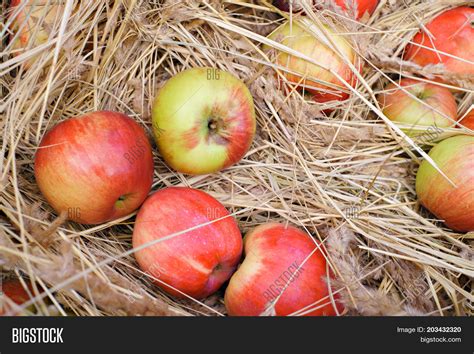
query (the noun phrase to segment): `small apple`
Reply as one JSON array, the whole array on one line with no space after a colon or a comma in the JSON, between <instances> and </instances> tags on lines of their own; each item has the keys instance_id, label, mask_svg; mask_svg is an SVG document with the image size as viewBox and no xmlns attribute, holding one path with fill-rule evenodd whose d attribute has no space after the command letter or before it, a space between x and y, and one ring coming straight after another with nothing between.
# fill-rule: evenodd
<instances>
[{"instance_id":1,"label":"small apple","mask_svg":"<svg viewBox=\"0 0 474 354\"><path fill-rule=\"evenodd\" d=\"M271 33L268 38L284 45L312 59L320 65L316 65L305 60L281 51L276 53L274 60L277 66L288 69L282 73L289 82L297 85L298 89L311 94L316 102L323 102L348 99L350 92L344 85L332 72L336 73L354 88L357 81L355 74L339 55L311 33L305 28L312 25L302 17L300 21L295 20L286 22ZM328 27L324 27L329 33L334 44L339 50L356 68L360 69L360 61L350 43L341 35L337 34ZM269 45L263 48L269 52L272 58L272 49Z\"/></svg>"},{"instance_id":2,"label":"small apple","mask_svg":"<svg viewBox=\"0 0 474 354\"><path fill-rule=\"evenodd\" d=\"M474 108L473 108L464 116L462 120L458 121L462 126L469 129L474 130Z\"/></svg>"},{"instance_id":3,"label":"small apple","mask_svg":"<svg viewBox=\"0 0 474 354\"><path fill-rule=\"evenodd\" d=\"M425 26L426 30L423 29L418 32L406 48L403 59L411 61L419 65L423 66L442 63L447 72L461 74L474 75L474 8L466 7L459 7L441 13Z\"/></svg>"},{"instance_id":4,"label":"small apple","mask_svg":"<svg viewBox=\"0 0 474 354\"><path fill-rule=\"evenodd\" d=\"M12 21L10 29L12 32L11 37L13 41L12 46L13 55L23 54L28 47L34 47L46 43L54 26L55 22L59 21L64 10L64 5L57 1L45 0L12 0L10 4L10 9L9 16ZM34 62L34 58L27 60L24 65L26 69L30 68Z\"/></svg>"},{"instance_id":5,"label":"small apple","mask_svg":"<svg viewBox=\"0 0 474 354\"><path fill-rule=\"evenodd\" d=\"M381 94L378 95L378 100L383 112L390 120L407 125L434 126L441 128L449 127L455 125L457 114L457 106L455 98L448 88L433 84L411 79L403 79L396 83L390 83Z\"/></svg>"},{"instance_id":6,"label":"small apple","mask_svg":"<svg viewBox=\"0 0 474 354\"><path fill-rule=\"evenodd\" d=\"M21 305L26 302L30 300L28 293L24 288L21 282L17 280L12 280L2 281L0 278L0 295L2 295L18 305ZM8 304L5 300L0 298L0 316L3 316L7 313L13 310ZM33 307L29 308L23 313L14 314L16 315L27 314L28 312L33 310Z\"/></svg>"},{"instance_id":7,"label":"small apple","mask_svg":"<svg viewBox=\"0 0 474 354\"><path fill-rule=\"evenodd\" d=\"M159 150L168 165L180 172L194 175L212 173L226 168L238 162L248 150L253 140L256 128L256 123L253 99L246 85L240 80L229 73L214 68L203 67L186 70L172 77L159 91L153 105L152 113L154 133Z\"/></svg>"},{"instance_id":8,"label":"small apple","mask_svg":"<svg viewBox=\"0 0 474 354\"><path fill-rule=\"evenodd\" d=\"M156 284L170 294L179 297L184 297L183 293L195 298L204 298L217 291L224 282L228 280L235 269L240 259L242 251L242 237L235 220L221 203L206 193L195 189L183 187L168 187L157 192L147 199L141 208L136 219L132 240L136 258L141 269L145 272L160 280ZM159 239L164 239L148 247L143 245ZM166 237L175 234L176 236L166 239ZM181 234L177 233L192 229Z\"/></svg>"},{"instance_id":9,"label":"small apple","mask_svg":"<svg viewBox=\"0 0 474 354\"><path fill-rule=\"evenodd\" d=\"M335 315L336 312L328 296L328 285L324 279L328 274L325 258L320 248L320 244L306 233L295 227L276 223L269 223L258 226L244 237L244 245L245 259L231 279L225 293L225 305L230 316L257 316L265 313L273 306L274 314L281 316L289 315L301 310L308 316ZM336 300L338 310L343 311L340 303Z\"/></svg>"},{"instance_id":10,"label":"small apple","mask_svg":"<svg viewBox=\"0 0 474 354\"><path fill-rule=\"evenodd\" d=\"M474 136L458 135L444 140L431 149L429 155L437 165L449 178L456 186L452 185L425 160L420 165L416 178L416 191L420 203L433 213L436 217L444 221L447 226L456 231L474 231Z\"/></svg>"},{"instance_id":11,"label":"small apple","mask_svg":"<svg viewBox=\"0 0 474 354\"><path fill-rule=\"evenodd\" d=\"M356 19L360 19L367 14L368 16L372 15L377 7L379 0L334 0L335 3L345 12Z\"/></svg>"},{"instance_id":12,"label":"small apple","mask_svg":"<svg viewBox=\"0 0 474 354\"><path fill-rule=\"evenodd\" d=\"M36 153L34 170L37 183L42 193L50 204L58 213L67 212L69 219L86 224L98 224L127 215L139 207L145 199L151 187L153 174L153 160L151 146L144 130L139 124L124 114L108 111L99 111L66 120L58 124L45 135Z\"/></svg>"}]
</instances>

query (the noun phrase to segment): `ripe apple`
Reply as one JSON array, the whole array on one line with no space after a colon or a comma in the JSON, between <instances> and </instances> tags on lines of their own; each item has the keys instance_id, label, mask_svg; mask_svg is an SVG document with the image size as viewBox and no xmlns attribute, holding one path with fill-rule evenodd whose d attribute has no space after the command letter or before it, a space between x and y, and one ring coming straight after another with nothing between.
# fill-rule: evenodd
<instances>
[{"instance_id":1,"label":"ripe apple","mask_svg":"<svg viewBox=\"0 0 474 354\"><path fill-rule=\"evenodd\" d=\"M463 117L464 118L457 123L459 123L466 128L473 130L474 130L474 109L472 109Z\"/></svg>"},{"instance_id":2,"label":"ripe apple","mask_svg":"<svg viewBox=\"0 0 474 354\"><path fill-rule=\"evenodd\" d=\"M327 275L326 261L319 244L306 233L293 226L287 226L276 223L269 223L258 226L244 237L244 245L245 259L231 279L225 293L225 303L229 316L257 316L267 311L270 306L274 305L274 313L278 316L290 315L304 308L308 316L335 315L336 312L328 297L328 285L324 279ZM339 311L343 311L341 305L336 301Z\"/></svg>"},{"instance_id":3,"label":"ripe apple","mask_svg":"<svg viewBox=\"0 0 474 354\"><path fill-rule=\"evenodd\" d=\"M443 12L426 25L426 30L421 30L415 36L412 41L406 48L403 59L412 61L419 65L424 66L432 64L444 64L445 70L450 73L474 75L474 8L464 7L459 7ZM450 56L443 54L444 53L449 54Z\"/></svg>"},{"instance_id":4,"label":"ripe apple","mask_svg":"<svg viewBox=\"0 0 474 354\"><path fill-rule=\"evenodd\" d=\"M437 165L449 178L457 187L453 186L425 160L420 165L416 178L416 190L420 203L433 213L438 218L444 220L445 224L452 229L458 231L474 231L474 136L458 135L444 140L431 149L429 155Z\"/></svg>"},{"instance_id":5,"label":"ripe apple","mask_svg":"<svg viewBox=\"0 0 474 354\"><path fill-rule=\"evenodd\" d=\"M224 282L228 280L235 269L240 259L242 251L242 237L236 222L221 203L206 193L195 189L183 187L170 187L158 191L146 200L138 213L133 233L133 247L137 249L135 256L140 267L143 271L160 280L156 284L170 294L179 297L184 297L183 293L195 298L204 298L218 290ZM164 239L148 247L143 246L159 239ZM167 239L165 237L177 234Z\"/></svg>"},{"instance_id":6,"label":"ripe apple","mask_svg":"<svg viewBox=\"0 0 474 354\"><path fill-rule=\"evenodd\" d=\"M455 98L448 88L433 84L411 79L403 79L396 83L392 83L388 85L382 93L378 95L378 100L383 112L390 120L408 125L435 126L440 128L449 127L454 125L457 117L457 106Z\"/></svg>"},{"instance_id":7,"label":"ripe apple","mask_svg":"<svg viewBox=\"0 0 474 354\"><path fill-rule=\"evenodd\" d=\"M316 102L324 102L336 100L346 100L351 93L344 85L332 72L337 73L341 78L354 87L357 81L354 73L338 54L304 28L312 25L302 17L299 21L286 22L271 33L268 38L280 43L316 61L319 65L312 64L305 60L281 51L276 53L275 64L287 69L283 74L289 82L297 85L298 89L311 94ZM331 35L331 39L338 50L357 68L361 67L359 59L351 45L342 35L338 35L328 27L326 29ZM271 46L265 46L265 50L269 52L272 58Z\"/></svg>"},{"instance_id":8,"label":"ripe apple","mask_svg":"<svg viewBox=\"0 0 474 354\"><path fill-rule=\"evenodd\" d=\"M10 29L12 33L11 37L13 41L12 46L13 54L18 55L24 53L27 47L35 47L47 42L55 22L60 20L64 7L59 1L43 0L12 0L10 4L10 9L9 16L12 21ZM26 69L30 68L34 62L34 58L27 60L24 65Z\"/></svg>"},{"instance_id":9,"label":"ripe apple","mask_svg":"<svg viewBox=\"0 0 474 354\"><path fill-rule=\"evenodd\" d=\"M333 0L329 1L313 0L305 0L311 5L315 5L316 8L320 8L322 3L333 3L333 5L336 5L349 15L358 19L362 18L367 12L370 16L374 12L378 4L378 0ZM274 6L278 7L280 10L288 12L290 11L290 3L291 5L291 11L296 12L301 11L302 7L294 0L275 0L273 2Z\"/></svg>"},{"instance_id":10,"label":"ripe apple","mask_svg":"<svg viewBox=\"0 0 474 354\"><path fill-rule=\"evenodd\" d=\"M42 193L50 204L58 213L67 212L69 219L86 224L98 224L127 215L140 206L146 197L151 187L153 174L153 160L151 146L144 130L139 124L124 114L108 111L99 111L66 120L58 124L45 135L36 154L34 169L37 183Z\"/></svg>"},{"instance_id":11,"label":"ripe apple","mask_svg":"<svg viewBox=\"0 0 474 354\"><path fill-rule=\"evenodd\" d=\"M256 127L253 99L246 85L240 80L229 73L214 68L203 67L186 70L172 77L160 90L154 102L152 113L154 133L159 150L168 165L180 172L190 174L205 174L215 172L226 168L238 162L245 154L252 143Z\"/></svg>"},{"instance_id":12,"label":"ripe apple","mask_svg":"<svg viewBox=\"0 0 474 354\"><path fill-rule=\"evenodd\" d=\"M367 13L370 17L378 6L378 0L334 0L335 3L345 12L349 15L357 19L360 19Z\"/></svg>"},{"instance_id":13,"label":"ripe apple","mask_svg":"<svg viewBox=\"0 0 474 354\"><path fill-rule=\"evenodd\" d=\"M18 305L21 305L26 302L30 300L30 298L27 292L22 285L20 281L16 280L12 280L2 281L0 279L0 295L2 295ZM0 316L2 316L8 312L13 310L4 299L0 299ZM33 308L28 308L28 310L33 310ZM25 310L25 315L27 312Z\"/></svg>"}]
</instances>

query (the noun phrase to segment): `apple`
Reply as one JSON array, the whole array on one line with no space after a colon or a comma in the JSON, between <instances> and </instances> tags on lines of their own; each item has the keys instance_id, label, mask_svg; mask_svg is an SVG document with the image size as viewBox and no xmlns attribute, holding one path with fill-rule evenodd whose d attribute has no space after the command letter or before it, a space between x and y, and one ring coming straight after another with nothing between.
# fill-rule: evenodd
<instances>
[{"instance_id":1,"label":"apple","mask_svg":"<svg viewBox=\"0 0 474 354\"><path fill-rule=\"evenodd\" d=\"M253 99L246 85L240 80L229 73L214 68L202 67L185 70L172 77L159 91L153 105L152 112L153 125L155 138L160 152L167 164L179 172L195 175L212 173L226 168L236 163L245 155L252 143L256 128L255 113Z\"/></svg>"},{"instance_id":2,"label":"apple","mask_svg":"<svg viewBox=\"0 0 474 354\"><path fill-rule=\"evenodd\" d=\"M456 186L452 185L425 160L421 164L417 173L416 180L416 193L421 204L434 214L437 218L442 219L447 226L456 231L474 231L474 136L458 135L444 140L431 149L429 155L437 165L449 178Z\"/></svg>"},{"instance_id":3,"label":"apple","mask_svg":"<svg viewBox=\"0 0 474 354\"><path fill-rule=\"evenodd\" d=\"M45 135L36 153L34 170L37 183L42 193L53 208L59 213L66 212L70 220L86 224L98 224L124 216L132 212L142 204L151 188L153 173L153 160L151 146L143 128L131 118L121 113L108 111L99 111L66 120L58 124Z\"/></svg>"},{"instance_id":4,"label":"apple","mask_svg":"<svg viewBox=\"0 0 474 354\"><path fill-rule=\"evenodd\" d=\"M19 280L12 280L2 281L0 278L0 295L2 295L18 305L21 305L26 302L30 300L28 293L23 286ZM5 300L0 298L0 316L4 316L8 312L13 310L8 304ZM28 308L24 313L25 315L29 311L33 311L33 308Z\"/></svg>"},{"instance_id":5,"label":"apple","mask_svg":"<svg viewBox=\"0 0 474 354\"><path fill-rule=\"evenodd\" d=\"M349 15L358 19L362 18L365 14L372 15L376 8L379 0L333 0L329 1L313 0L306 0L309 4L311 5L315 4L317 9L322 7L319 5L331 3L337 6ZM276 7L283 11L289 12L290 8L293 12L301 11L302 7L296 1L292 0L276 0L272 2Z\"/></svg>"},{"instance_id":6,"label":"apple","mask_svg":"<svg viewBox=\"0 0 474 354\"><path fill-rule=\"evenodd\" d=\"M50 37L50 33L54 26L55 22L60 19L64 10L64 5L58 3L58 1L44 0L11 0L10 7L9 17L12 21L10 29L12 32L11 38L13 42L11 43L12 47L13 55L18 55L24 53L28 47L34 47L46 43ZM34 58L25 61L25 69L30 68L34 62Z\"/></svg>"},{"instance_id":7,"label":"apple","mask_svg":"<svg viewBox=\"0 0 474 354\"><path fill-rule=\"evenodd\" d=\"M135 223L132 240L136 259L141 269L146 273L158 279L157 285L170 294L179 297L191 296L198 299L206 297L217 291L230 277L234 271L241 257L242 249L242 236L235 220L221 203L203 191L185 187L168 187L155 193L145 201L139 212ZM157 242L149 246L145 246L153 241Z\"/></svg>"},{"instance_id":8,"label":"apple","mask_svg":"<svg viewBox=\"0 0 474 354\"><path fill-rule=\"evenodd\" d=\"M461 119L463 120L458 121L462 126L469 129L474 130L474 109L472 109Z\"/></svg>"},{"instance_id":9,"label":"apple","mask_svg":"<svg viewBox=\"0 0 474 354\"><path fill-rule=\"evenodd\" d=\"M397 83L390 83L381 94L378 95L378 101L385 116L387 116L390 120L407 125L434 126L441 128L449 127L455 124L457 117L457 104L455 98L449 89L438 85L411 79L402 79Z\"/></svg>"},{"instance_id":10,"label":"apple","mask_svg":"<svg viewBox=\"0 0 474 354\"><path fill-rule=\"evenodd\" d=\"M423 29L415 35L411 42L406 48L403 59L411 61L421 66L443 63L446 72L450 73L474 75L474 8L466 7L459 7L441 13L425 26L426 30ZM444 53L451 55L449 56L442 53Z\"/></svg>"},{"instance_id":11,"label":"apple","mask_svg":"<svg viewBox=\"0 0 474 354\"><path fill-rule=\"evenodd\" d=\"M372 15L377 7L379 0L333 0L343 11L357 19L361 19L367 12L368 16Z\"/></svg>"},{"instance_id":12,"label":"apple","mask_svg":"<svg viewBox=\"0 0 474 354\"><path fill-rule=\"evenodd\" d=\"M288 69L282 72L285 78L291 83L296 85L300 91L304 91L312 95L313 100L320 103L331 101L346 100L350 95L350 91L332 72L336 73L354 88L357 81L355 74L339 55L304 28L312 24L301 17L300 21L294 20L283 24L271 33L268 38L284 45L312 59L320 65L316 65L305 60L281 51L273 55L271 46L264 47L278 66ZM329 33L334 44L346 59L359 69L361 67L359 59L351 45L342 35L338 35L328 27L324 27Z\"/></svg>"},{"instance_id":13,"label":"apple","mask_svg":"<svg viewBox=\"0 0 474 354\"><path fill-rule=\"evenodd\" d=\"M244 238L244 245L245 259L231 279L225 293L225 305L229 315L234 316L256 316L266 313L274 305L274 314L281 316L289 315L301 310L307 316L335 315L336 312L328 296L329 292L328 285L324 279L328 274L326 260L318 242L306 233L295 227L276 223L267 223L259 226L250 231ZM341 304L336 300L338 311L342 311Z\"/></svg>"}]
</instances>

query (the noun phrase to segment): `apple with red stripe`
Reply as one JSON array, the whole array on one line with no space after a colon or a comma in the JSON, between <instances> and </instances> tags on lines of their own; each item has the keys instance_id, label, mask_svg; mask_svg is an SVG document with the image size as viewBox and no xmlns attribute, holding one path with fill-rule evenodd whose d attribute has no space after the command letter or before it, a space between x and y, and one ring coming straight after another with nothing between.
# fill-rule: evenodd
<instances>
[{"instance_id":1,"label":"apple with red stripe","mask_svg":"<svg viewBox=\"0 0 474 354\"><path fill-rule=\"evenodd\" d=\"M45 0L12 0L10 4L9 18L12 22L10 28L12 32L11 36L12 44L12 53L16 56L22 54L29 47L36 47L47 42L50 36L50 32L56 22L60 21L64 5L57 1ZM31 67L35 58L25 61L25 68Z\"/></svg>"},{"instance_id":2,"label":"apple with red stripe","mask_svg":"<svg viewBox=\"0 0 474 354\"><path fill-rule=\"evenodd\" d=\"M337 295L333 296L337 310L333 306L329 295L328 284L324 279L329 276L326 259L319 243L306 233L296 227L275 223L268 223L259 226L249 232L244 239L244 245L245 259L231 279L225 293L225 305L229 315L234 316L255 316L272 314L278 316L294 315L317 316L330 316L342 312L342 306L338 301Z\"/></svg>"},{"instance_id":3,"label":"apple with red stripe","mask_svg":"<svg viewBox=\"0 0 474 354\"><path fill-rule=\"evenodd\" d=\"M443 64L446 71L450 73L474 75L474 8L466 7L459 7L444 12L437 16L425 26L426 30L422 29L415 35L411 42L406 48L404 55L404 59L414 62L419 65L424 66L438 64Z\"/></svg>"},{"instance_id":4,"label":"apple with red stripe","mask_svg":"<svg viewBox=\"0 0 474 354\"><path fill-rule=\"evenodd\" d=\"M132 240L136 258L141 270L154 277L157 285L170 294L179 297L190 296L198 299L206 297L217 291L230 277L234 271L240 259L242 251L242 237L235 220L221 203L206 193L195 189L184 187L170 187L158 191L148 198L142 206L137 216L134 228ZM148 246L151 242L155 243Z\"/></svg>"},{"instance_id":5,"label":"apple with red stripe","mask_svg":"<svg viewBox=\"0 0 474 354\"><path fill-rule=\"evenodd\" d=\"M19 280L8 280L4 281L0 280L0 294L7 298L12 302L18 305L21 305L26 302L30 300L28 293L25 289L22 284ZM33 310L33 306L30 306L25 312L21 313L15 313L15 310L8 303L5 298L0 300L0 316L4 316L6 313L16 315L27 314L28 312Z\"/></svg>"},{"instance_id":6,"label":"apple with red stripe","mask_svg":"<svg viewBox=\"0 0 474 354\"><path fill-rule=\"evenodd\" d=\"M58 213L66 212L69 219L86 224L96 224L106 222L126 215L132 212L142 204L151 188L154 168L151 146L143 128L131 118L121 113L109 111L99 111L66 120L53 127L43 138L36 154L34 167L37 184L48 202Z\"/></svg>"},{"instance_id":7,"label":"apple with red stripe","mask_svg":"<svg viewBox=\"0 0 474 354\"><path fill-rule=\"evenodd\" d=\"M456 231L466 232L474 231L474 136L458 135L444 140L431 149L429 155L440 169L445 173L455 186L451 185L426 159L421 163L416 178L416 191L420 203L433 213L436 217L444 221L447 226Z\"/></svg>"},{"instance_id":8,"label":"apple with red stripe","mask_svg":"<svg viewBox=\"0 0 474 354\"><path fill-rule=\"evenodd\" d=\"M435 126L441 128L446 128L454 125L457 118L457 104L455 98L449 89L438 85L411 79L401 79L399 82L391 83L385 87L384 91L378 95L378 100L383 112L390 120L411 126L415 125L424 126ZM417 130L408 129L407 132L411 135L416 135Z\"/></svg>"},{"instance_id":9,"label":"apple with red stripe","mask_svg":"<svg viewBox=\"0 0 474 354\"><path fill-rule=\"evenodd\" d=\"M354 66L357 71L361 69L361 62L350 42L342 35L337 34L335 29L324 26L324 30L328 32L334 45L341 54L334 52L323 39L316 36L307 29L315 24L304 18L300 18L299 21L295 20L286 22L272 32L268 38L284 45L295 51L312 59L315 63L309 61L287 53L283 51L276 51L270 46L263 46L277 66L288 70L280 69L287 81L295 85L297 89L310 95L315 102L322 103L332 101L342 101L348 99L352 93L343 81L353 87L357 84L357 77L349 65L345 62L344 58Z\"/></svg>"},{"instance_id":10,"label":"apple with red stripe","mask_svg":"<svg viewBox=\"0 0 474 354\"><path fill-rule=\"evenodd\" d=\"M160 89L154 102L152 111L154 134L160 152L168 165L180 172L190 174L205 174L219 171L237 163L247 152L252 142L255 132L256 124L253 99L246 85L240 80L229 73L214 68L203 67L186 70L175 75Z\"/></svg>"}]
</instances>

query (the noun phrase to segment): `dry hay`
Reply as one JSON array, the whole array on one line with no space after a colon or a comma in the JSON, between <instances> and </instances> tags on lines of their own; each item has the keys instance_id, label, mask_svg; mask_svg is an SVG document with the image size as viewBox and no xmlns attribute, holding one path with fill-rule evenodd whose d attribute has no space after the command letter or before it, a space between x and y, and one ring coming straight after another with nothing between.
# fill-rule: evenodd
<instances>
[{"instance_id":1,"label":"dry hay","mask_svg":"<svg viewBox=\"0 0 474 354\"><path fill-rule=\"evenodd\" d=\"M440 67L420 68L399 59L403 49L421 25L445 8L470 3L456 0L382 0L374 16L358 24L328 6L324 11L314 12L308 9L308 18L315 24L340 20L366 63L357 88L350 100L334 105L318 105L293 92L288 97L276 88L275 68L260 48L266 37L288 14L280 13L267 1L217 1L67 0L65 10L54 26L48 43L15 57L7 41L9 33L5 1L2 9L0 81L1 85L0 116L1 133L0 148L0 265L5 276L19 276L33 284L36 312L46 315L225 315L221 292L203 301L173 299L161 292L147 275L139 270L130 250L134 215L93 227L67 222L64 215L57 216L40 194L33 175L34 153L44 133L59 121L95 110L117 110L130 115L151 131L151 102L157 90L169 77L187 67L210 66L231 72L244 80L250 88L255 100L258 120L257 134L252 148L240 163L222 172L204 176L189 176L178 174L167 167L155 149L155 170L153 191L167 186L182 185L204 190L222 202L236 217L243 233L254 226L270 220L291 223L305 229L325 245L330 263L338 279L331 284L342 297L349 315L470 315L473 311L473 233L460 234L447 229L417 203L414 187L415 174L422 156L384 119L374 98L389 81L396 81L400 74L411 78L419 71L429 76L443 71ZM472 105L474 81L472 77L450 77L460 88L456 94L461 114ZM35 55L34 65L26 72L21 64ZM325 108L335 108L329 115L322 113Z\"/></svg>"}]
</instances>

